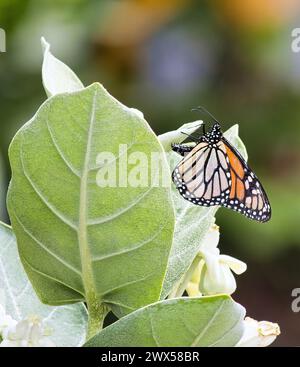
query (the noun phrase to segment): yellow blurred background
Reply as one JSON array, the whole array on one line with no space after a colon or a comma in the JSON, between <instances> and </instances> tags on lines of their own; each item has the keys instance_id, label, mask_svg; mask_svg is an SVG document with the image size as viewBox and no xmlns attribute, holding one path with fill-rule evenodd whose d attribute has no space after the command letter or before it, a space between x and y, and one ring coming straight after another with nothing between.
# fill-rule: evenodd
<instances>
[{"instance_id":1,"label":"yellow blurred background","mask_svg":"<svg viewBox=\"0 0 300 367\"><path fill-rule=\"evenodd\" d=\"M258 224L225 209L218 210L217 221L221 228L221 251L239 258L248 264L248 271L237 279L239 288L233 297L245 306L249 315L259 320L265 319L280 323L282 334L274 345L285 346L300 345L300 314L291 312L292 289L300 286L300 157L300 53L294 53L291 48L293 28L300 27L300 3L296 0L219 0L205 1L181 0L98 0L0 0L0 28L5 29L7 36L7 53L0 53L0 171L1 199L0 210L1 220L8 222L5 206L5 197L10 175L7 153L8 146L17 129L31 117L46 97L41 84L41 56L40 37L44 36L51 43L53 53L71 67L86 85L98 80L118 99L127 105L141 110L157 134L178 128L181 124L200 118L189 111L192 107L203 105L221 121L225 130L236 122L240 124L240 135L247 146L250 164L261 179L269 195L273 210L272 220L266 224Z\"/></svg>"}]
</instances>

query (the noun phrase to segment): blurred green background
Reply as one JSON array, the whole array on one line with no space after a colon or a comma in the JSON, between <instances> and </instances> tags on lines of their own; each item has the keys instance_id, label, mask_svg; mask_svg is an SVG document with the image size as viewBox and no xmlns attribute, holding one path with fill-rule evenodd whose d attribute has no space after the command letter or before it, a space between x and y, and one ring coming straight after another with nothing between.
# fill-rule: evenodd
<instances>
[{"instance_id":1,"label":"blurred green background","mask_svg":"<svg viewBox=\"0 0 300 367\"><path fill-rule=\"evenodd\" d=\"M218 210L217 221L221 228L221 250L248 263L248 271L237 279L238 289L234 297L246 307L248 315L259 320L264 319L280 323L282 334L274 345L285 346L300 345L300 315L291 311L292 289L300 286L300 180L300 54L293 53L291 47L293 29L300 26L300 3L296 0L222 0L204 1L180 0L124 0L120 1L66 0L0 0L0 26L7 32L7 53L0 53L0 145L1 195L0 216L3 221L8 222L5 206L5 197L10 175L7 153L8 146L17 129L31 117L46 97L41 83L41 56L40 37L45 36L56 56L72 67L86 85L98 80L118 99L129 106L140 109L157 134L177 128L184 123L200 118L189 111L192 107L203 105L223 122L224 131L236 122L240 124L240 135L247 146L250 164L261 179L269 195L273 210L272 220L266 224L258 224L225 209Z\"/></svg>"}]
</instances>

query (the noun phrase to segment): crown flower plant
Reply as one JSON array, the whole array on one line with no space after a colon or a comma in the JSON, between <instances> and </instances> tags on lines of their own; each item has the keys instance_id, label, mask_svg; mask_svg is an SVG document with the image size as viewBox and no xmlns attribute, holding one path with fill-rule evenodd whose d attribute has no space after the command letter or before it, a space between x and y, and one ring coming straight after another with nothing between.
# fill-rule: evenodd
<instances>
[{"instance_id":1,"label":"crown flower plant","mask_svg":"<svg viewBox=\"0 0 300 367\"><path fill-rule=\"evenodd\" d=\"M49 337L50 332L48 332L42 320L37 317L31 316L26 319L19 322L11 323L4 328L2 332L2 341L0 347L56 347Z\"/></svg>"},{"instance_id":2,"label":"crown flower plant","mask_svg":"<svg viewBox=\"0 0 300 367\"><path fill-rule=\"evenodd\" d=\"M221 255L218 247L220 234L219 229L216 225L213 225L207 234L198 254L198 264L192 277L192 282L189 282L187 289L188 295L193 295L195 291L195 285L200 294L207 295L222 294L226 294L230 295L234 293L236 289L236 282L232 272L239 275L245 272L247 268L246 263L227 255Z\"/></svg>"},{"instance_id":3,"label":"crown flower plant","mask_svg":"<svg viewBox=\"0 0 300 367\"><path fill-rule=\"evenodd\" d=\"M43 53L42 79L47 98L30 120L22 126L13 139L9 148L9 157L12 173L7 199L11 227L0 222L0 270L7 275L8 282L0 277L0 289L4 294L0 307L0 347L7 347L151 347L266 346L272 343L280 332L277 324L245 318L246 309L231 298L237 287L234 274L242 274L248 269L244 262L221 253L219 247L219 229L215 224L215 217L218 207L198 207L181 198L171 180L171 173L180 158L171 148L171 143L181 143L184 139L182 131L194 132L199 126L199 121L192 122L159 136L155 134L141 112L120 103L98 82L86 87L69 67L53 56L46 40L42 39ZM238 136L238 126L234 125L223 136L247 158L245 146ZM108 325L104 321L109 313L113 313L118 320ZM99 185L99 176L109 178L106 185Z\"/></svg>"}]
</instances>

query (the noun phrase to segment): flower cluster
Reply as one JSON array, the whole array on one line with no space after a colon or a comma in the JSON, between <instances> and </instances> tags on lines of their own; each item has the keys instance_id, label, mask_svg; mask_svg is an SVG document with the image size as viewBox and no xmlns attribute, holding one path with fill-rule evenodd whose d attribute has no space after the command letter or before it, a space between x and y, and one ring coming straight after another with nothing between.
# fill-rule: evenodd
<instances>
[{"instance_id":1,"label":"flower cluster","mask_svg":"<svg viewBox=\"0 0 300 367\"><path fill-rule=\"evenodd\" d=\"M14 320L11 316L7 315L4 308L0 304L0 347L55 347L54 343L53 343L49 337L49 332L40 318L36 316L31 316L19 321Z\"/></svg>"}]
</instances>

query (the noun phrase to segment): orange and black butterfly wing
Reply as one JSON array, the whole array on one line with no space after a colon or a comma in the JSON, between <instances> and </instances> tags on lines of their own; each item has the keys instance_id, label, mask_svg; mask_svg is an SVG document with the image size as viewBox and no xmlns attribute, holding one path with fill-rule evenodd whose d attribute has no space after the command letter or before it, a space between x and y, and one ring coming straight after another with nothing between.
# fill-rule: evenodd
<instances>
[{"instance_id":1,"label":"orange and black butterfly wing","mask_svg":"<svg viewBox=\"0 0 300 367\"><path fill-rule=\"evenodd\" d=\"M181 196L185 199L196 205L205 206L223 205L228 201L230 190L231 178L228 159L225 146L221 140L213 146L205 142L201 142L194 147L179 163L173 171L172 178Z\"/></svg>"},{"instance_id":2,"label":"orange and black butterfly wing","mask_svg":"<svg viewBox=\"0 0 300 367\"><path fill-rule=\"evenodd\" d=\"M263 222L269 221L271 214L271 210L268 198L261 184L256 176L251 170L239 152L223 137L218 143L213 145L206 142L201 142L194 147L182 160L175 168L172 175L173 180L181 196L194 204L202 206L209 206L220 205L236 211L251 219Z\"/></svg>"},{"instance_id":3,"label":"orange and black butterfly wing","mask_svg":"<svg viewBox=\"0 0 300 367\"><path fill-rule=\"evenodd\" d=\"M268 221L271 217L271 209L269 201L264 189L257 177L252 171L238 151L223 137L222 140L226 149L226 153L229 161L229 166L231 177L231 187L228 199L223 205L224 206L232 209L243 214L251 219L263 222Z\"/></svg>"}]
</instances>

